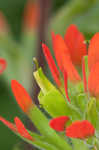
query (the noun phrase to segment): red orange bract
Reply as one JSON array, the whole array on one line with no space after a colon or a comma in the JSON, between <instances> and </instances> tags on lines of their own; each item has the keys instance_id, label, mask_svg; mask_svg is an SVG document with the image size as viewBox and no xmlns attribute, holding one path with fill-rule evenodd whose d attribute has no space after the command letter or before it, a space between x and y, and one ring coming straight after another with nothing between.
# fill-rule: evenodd
<instances>
[{"instance_id":1,"label":"red orange bract","mask_svg":"<svg viewBox=\"0 0 99 150\"><path fill-rule=\"evenodd\" d=\"M59 76L59 72L54 61L48 48L45 44L42 44L43 52L45 56L47 61L52 74L55 81L58 86L62 85L61 84L60 77Z\"/></svg>"},{"instance_id":2,"label":"red orange bract","mask_svg":"<svg viewBox=\"0 0 99 150\"><path fill-rule=\"evenodd\" d=\"M65 129L66 123L69 121L69 117L67 116L60 116L62 117L58 117L51 120L49 124L51 128L57 131L64 131Z\"/></svg>"},{"instance_id":3,"label":"red orange bract","mask_svg":"<svg viewBox=\"0 0 99 150\"><path fill-rule=\"evenodd\" d=\"M29 111L30 107L34 105L32 102L32 100L29 95L25 89L18 81L14 80L13 81L12 79L11 84L12 91L15 97L17 102L22 110L26 113Z\"/></svg>"},{"instance_id":4,"label":"red orange bract","mask_svg":"<svg viewBox=\"0 0 99 150\"><path fill-rule=\"evenodd\" d=\"M66 128L66 136L73 138L75 138L84 139L94 135L95 134L95 130L92 124L87 120L82 120L84 121L77 121L73 122L70 126Z\"/></svg>"},{"instance_id":5,"label":"red orange bract","mask_svg":"<svg viewBox=\"0 0 99 150\"><path fill-rule=\"evenodd\" d=\"M87 49L86 47L84 35L79 31L76 25L73 24L69 26L66 31L65 38L64 36L65 42L69 50L70 55L73 63L76 65L81 65L83 56L87 55Z\"/></svg>"},{"instance_id":6,"label":"red orange bract","mask_svg":"<svg viewBox=\"0 0 99 150\"><path fill-rule=\"evenodd\" d=\"M99 33L96 33L92 38L89 45L88 52L88 62L89 70L91 71L92 66L97 62L99 62Z\"/></svg>"},{"instance_id":7,"label":"red orange bract","mask_svg":"<svg viewBox=\"0 0 99 150\"><path fill-rule=\"evenodd\" d=\"M18 133L25 138L27 138L29 140L33 140L32 136L30 135L24 125L18 117L17 117L13 120L15 120L15 122L17 130Z\"/></svg>"},{"instance_id":8,"label":"red orange bract","mask_svg":"<svg viewBox=\"0 0 99 150\"><path fill-rule=\"evenodd\" d=\"M0 121L9 128L14 132L17 132L16 126L3 118L3 117L0 116Z\"/></svg>"},{"instance_id":9,"label":"red orange bract","mask_svg":"<svg viewBox=\"0 0 99 150\"><path fill-rule=\"evenodd\" d=\"M91 95L96 97L99 98L99 62L95 63L97 64L94 64L89 75L88 82L88 88Z\"/></svg>"}]
</instances>

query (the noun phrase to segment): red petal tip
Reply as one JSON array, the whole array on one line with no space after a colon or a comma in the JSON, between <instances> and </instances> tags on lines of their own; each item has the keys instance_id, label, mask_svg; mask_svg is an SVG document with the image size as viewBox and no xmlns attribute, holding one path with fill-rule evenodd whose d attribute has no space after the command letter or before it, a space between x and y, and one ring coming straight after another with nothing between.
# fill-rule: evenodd
<instances>
[{"instance_id":1,"label":"red petal tip","mask_svg":"<svg viewBox=\"0 0 99 150\"><path fill-rule=\"evenodd\" d=\"M60 116L62 117L55 118L51 120L49 124L51 128L55 130L60 132L65 130L66 123L69 121L69 117L65 116Z\"/></svg>"},{"instance_id":2,"label":"red petal tip","mask_svg":"<svg viewBox=\"0 0 99 150\"><path fill-rule=\"evenodd\" d=\"M11 84L12 91L15 97L17 102L22 110L26 113L29 111L30 107L31 107L35 104L32 103L32 100L29 95L25 89L18 81L14 80L13 81L12 79Z\"/></svg>"},{"instance_id":3,"label":"red petal tip","mask_svg":"<svg viewBox=\"0 0 99 150\"><path fill-rule=\"evenodd\" d=\"M52 56L51 55L49 48L44 44L42 44L43 52L47 61L52 74L55 81L58 86L58 88L61 84L60 77L59 76L59 72L54 61Z\"/></svg>"},{"instance_id":4,"label":"red petal tip","mask_svg":"<svg viewBox=\"0 0 99 150\"><path fill-rule=\"evenodd\" d=\"M18 117L15 117L14 121L15 120L16 127L19 134L25 138L27 138L29 140L33 140L32 136L30 135L24 125Z\"/></svg>"},{"instance_id":5,"label":"red petal tip","mask_svg":"<svg viewBox=\"0 0 99 150\"><path fill-rule=\"evenodd\" d=\"M2 74L6 68L7 67L7 63L5 59L1 58L0 59L0 74Z\"/></svg>"},{"instance_id":6,"label":"red petal tip","mask_svg":"<svg viewBox=\"0 0 99 150\"><path fill-rule=\"evenodd\" d=\"M65 42L69 50L70 55L73 63L76 65L81 65L82 61L82 57L86 55L87 54L87 50L85 42L84 44L85 39L83 35L78 29L76 25L72 24L73 25L70 25L67 29L65 36Z\"/></svg>"},{"instance_id":7,"label":"red petal tip","mask_svg":"<svg viewBox=\"0 0 99 150\"><path fill-rule=\"evenodd\" d=\"M52 40L54 53L59 67L62 72L63 70L63 59L65 58L66 59L70 59L70 57L68 49L66 46L66 45L62 37L60 36L62 35L57 34L56 36L53 32L52 34Z\"/></svg>"},{"instance_id":8,"label":"red petal tip","mask_svg":"<svg viewBox=\"0 0 99 150\"><path fill-rule=\"evenodd\" d=\"M0 121L10 129L14 132L16 132L17 131L15 125L4 119L4 118L0 116Z\"/></svg>"},{"instance_id":9,"label":"red petal tip","mask_svg":"<svg viewBox=\"0 0 99 150\"><path fill-rule=\"evenodd\" d=\"M77 121L73 122L70 126L66 128L66 136L73 138L76 138L83 139L87 138L91 136L94 136L95 132L95 130L93 126L89 121L85 120L83 121Z\"/></svg>"},{"instance_id":10,"label":"red petal tip","mask_svg":"<svg viewBox=\"0 0 99 150\"><path fill-rule=\"evenodd\" d=\"M53 41L55 37L56 36L54 32L52 30L51 34Z\"/></svg>"}]
</instances>

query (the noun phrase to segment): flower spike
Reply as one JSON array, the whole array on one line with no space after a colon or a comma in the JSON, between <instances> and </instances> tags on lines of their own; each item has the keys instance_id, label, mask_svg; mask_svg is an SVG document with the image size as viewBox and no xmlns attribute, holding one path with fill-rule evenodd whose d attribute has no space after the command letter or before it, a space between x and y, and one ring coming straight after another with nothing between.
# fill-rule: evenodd
<instances>
[{"instance_id":1,"label":"flower spike","mask_svg":"<svg viewBox=\"0 0 99 150\"><path fill-rule=\"evenodd\" d=\"M83 58L82 65L82 71L83 77L84 89L86 93L87 91L87 82L85 69L85 60Z\"/></svg>"},{"instance_id":2,"label":"flower spike","mask_svg":"<svg viewBox=\"0 0 99 150\"><path fill-rule=\"evenodd\" d=\"M50 69L52 73L53 77L55 81L58 86L58 88L61 84L59 77L59 72L54 61L48 48L45 44L42 44L43 52L45 56L48 63Z\"/></svg>"},{"instance_id":3,"label":"flower spike","mask_svg":"<svg viewBox=\"0 0 99 150\"><path fill-rule=\"evenodd\" d=\"M22 110L26 113L29 111L30 107L31 107L35 104L32 103L32 100L29 95L25 89L18 81L14 80L11 81L11 86L12 90L17 102Z\"/></svg>"},{"instance_id":4,"label":"flower spike","mask_svg":"<svg viewBox=\"0 0 99 150\"><path fill-rule=\"evenodd\" d=\"M83 35L78 29L76 25L72 24L73 25L70 25L67 29L65 36L65 42L69 50L70 55L73 63L76 65L81 65L82 61L82 57L86 55L87 54L87 50L85 42L84 44L85 39Z\"/></svg>"},{"instance_id":5,"label":"flower spike","mask_svg":"<svg viewBox=\"0 0 99 150\"><path fill-rule=\"evenodd\" d=\"M64 81L65 91L66 97L69 102L71 102L71 101L68 95L68 84L67 86L68 82L68 79L67 74L64 70Z\"/></svg>"},{"instance_id":6,"label":"flower spike","mask_svg":"<svg viewBox=\"0 0 99 150\"><path fill-rule=\"evenodd\" d=\"M6 68L7 66L6 60L2 58L0 58L0 74L2 74Z\"/></svg>"},{"instance_id":7,"label":"flower spike","mask_svg":"<svg viewBox=\"0 0 99 150\"><path fill-rule=\"evenodd\" d=\"M95 63L97 64L94 64L89 75L88 82L88 88L91 95L96 97L99 98L99 62Z\"/></svg>"},{"instance_id":8,"label":"flower spike","mask_svg":"<svg viewBox=\"0 0 99 150\"><path fill-rule=\"evenodd\" d=\"M6 120L2 117L0 115L0 121L9 128L14 132L17 132L17 130L14 124L13 124Z\"/></svg>"},{"instance_id":9,"label":"flower spike","mask_svg":"<svg viewBox=\"0 0 99 150\"><path fill-rule=\"evenodd\" d=\"M70 126L66 128L66 136L70 137L71 138L76 138L83 139L87 138L91 136L94 136L95 132L95 130L92 124L87 120L82 120L84 121L77 121L73 122Z\"/></svg>"},{"instance_id":10,"label":"flower spike","mask_svg":"<svg viewBox=\"0 0 99 150\"><path fill-rule=\"evenodd\" d=\"M0 10L0 33L3 32L8 32L8 23L7 25L6 19L2 12Z\"/></svg>"},{"instance_id":11,"label":"flower spike","mask_svg":"<svg viewBox=\"0 0 99 150\"><path fill-rule=\"evenodd\" d=\"M28 0L28 1L24 10L24 25L27 30L31 30L35 28L37 25L39 18L39 8L38 4L32 1L33 0Z\"/></svg>"},{"instance_id":12,"label":"flower spike","mask_svg":"<svg viewBox=\"0 0 99 150\"><path fill-rule=\"evenodd\" d=\"M25 127L21 121L18 117L15 117L15 120L14 118L17 130L18 133L25 138L29 139L27 140L32 140L33 141L34 140L31 135L30 135Z\"/></svg>"},{"instance_id":13,"label":"flower spike","mask_svg":"<svg viewBox=\"0 0 99 150\"><path fill-rule=\"evenodd\" d=\"M90 72L92 67L95 63L99 62L99 32L95 34L92 38L89 45L88 52L88 65Z\"/></svg>"},{"instance_id":14,"label":"flower spike","mask_svg":"<svg viewBox=\"0 0 99 150\"><path fill-rule=\"evenodd\" d=\"M55 130L60 132L65 130L65 126L68 121L69 121L69 117L65 116L60 116L62 117L55 118L51 120L49 124L51 128Z\"/></svg>"}]
</instances>

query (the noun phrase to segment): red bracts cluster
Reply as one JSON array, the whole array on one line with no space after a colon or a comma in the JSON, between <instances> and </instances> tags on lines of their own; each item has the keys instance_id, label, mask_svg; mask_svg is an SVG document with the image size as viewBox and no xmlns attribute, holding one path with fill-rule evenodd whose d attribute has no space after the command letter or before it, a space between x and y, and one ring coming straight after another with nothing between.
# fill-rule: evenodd
<instances>
[{"instance_id":1,"label":"red bracts cluster","mask_svg":"<svg viewBox=\"0 0 99 150\"><path fill-rule=\"evenodd\" d=\"M59 34L57 34L55 35L52 31L52 43L55 56L56 60L57 60L57 64L64 77L65 87L66 96L69 102L70 102L69 95L68 97L67 83L68 78L71 82L76 83L81 82L81 78L76 69L75 70L75 65L79 65L80 66L82 61L82 57L86 55L87 55L87 51L86 44L85 45L84 40L85 40L83 34L79 31L75 25L70 25L66 32L64 40ZM62 83L61 82L60 75L56 65L51 55L49 48L44 44L42 44L43 52L48 63L50 69L52 73L54 79L58 87L60 87Z\"/></svg>"},{"instance_id":2,"label":"red bracts cluster","mask_svg":"<svg viewBox=\"0 0 99 150\"><path fill-rule=\"evenodd\" d=\"M51 120L49 124L51 128L55 130L60 132L60 131L64 132L65 130L65 135L71 138L75 138L84 139L89 137L94 136L95 132L95 130L93 126L88 120L78 121L73 122L71 125L67 126L67 122L70 120L69 117L65 116L60 116L62 117L55 118Z\"/></svg>"},{"instance_id":3,"label":"red bracts cluster","mask_svg":"<svg viewBox=\"0 0 99 150\"><path fill-rule=\"evenodd\" d=\"M58 34L54 35L56 34L52 33L52 38L53 48L55 56L55 57L57 61L58 66L62 73L67 72L68 77L73 83L81 81L81 78L78 73L74 66L74 64L79 65L81 65L81 59L83 56L87 54L86 45L84 43L84 37L80 31L79 33L79 31L75 25L71 25L67 30L66 34L65 35L65 40ZM57 68L53 60L54 65L51 64L53 58L52 58L48 48L44 43L43 45L43 51L52 73L54 79L57 85L60 86L59 82L60 78L58 71L55 69ZM68 41L71 42L72 47L70 47L70 43L68 43ZM71 32L72 29L72 35L68 36ZM80 57L78 51L80 48ZM81 58L76 60L76 57ZM73 53L71 53L71 48L72 50ZM77 40L75 44L75 39ZM78 45L77 47L75 46ZM70 33L68 32L70 31Z\"/></svg>"},{"instance_id":4,"label":"red bracts cluster","mask_svg":"<svg viewBox=\"0 0 99 150\"><path fill-rule=\"evenodd\" d=\"M99 33L96 33L92 39L91 39L88 50L88 60L89 72L88 85L87 87L87 82L85 70L85 63L83 59L83 56L87 55L87 50L85 42L85 39L83 35L77 28L75 25L70 25L67 30L64 39L58 34L54 35L56 34L52 33L52 38L53 48L57 64L61 72L63 73L64 77L65 90L67 99L70 103L69 95L68 97L67 82L68 78L71 82L76 83L82 82L82 80L75 67L75 65L79 65L79 67L82 63L82 67L83 79L85 93L89 91L92 96L99 97L99 69L98 71L99 65L99 50L98 52L99 46ZM62 83L61 82L60 75L56 65L47 46L44 44L42 44L43 52L48 63L50 69L52 73L54 79L58 87L60 87Z\"/></svg>"}]
</instances>

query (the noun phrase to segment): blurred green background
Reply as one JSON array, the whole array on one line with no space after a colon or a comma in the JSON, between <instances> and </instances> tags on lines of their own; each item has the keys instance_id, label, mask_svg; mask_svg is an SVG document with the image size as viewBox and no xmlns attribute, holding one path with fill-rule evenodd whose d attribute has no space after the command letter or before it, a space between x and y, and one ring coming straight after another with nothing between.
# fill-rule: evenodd
<instances>
[{"instance_id":1,"label":"blurred green background","mask_svg":"<svg viewBox=\"0 0 99 150\"><path fill-rule=\"evenodd\" d=\"M6 37L2 35L0 35L0 57L3 57L7 59L8 63L8 67L4 74L0 76L0 115L11 121L13 121L14 116L20 116L23 120L24 116L18 107L11 92L10 82L12 78L20 80L20 82L27 88L28 92L29 90L30 83L32 79L32 59L33 55L35 55L36 46L35 41L36 37L36 33L31 34L23 33L22 30L22 23L24 7L27 1L28 0L0 0L0 11L2 11L7 20L8 23L10 27L11 33L10 35ZM66 29L69 24L74 23L78 25L79 29L83 32L86 37L86 39L90 39L95 32L99 32L99 1L97 0L53 0L52 3L50 18L50 23L48 31L48 35L50 32L50 30L52 30L63 35L64 35ZM17 137L8 129L2 124L0 122L0 150L12 150L16 143L20 143L20 139ZM50 37L49 39L49 46L50 44Z\"/></svg>"}]
</instances>

